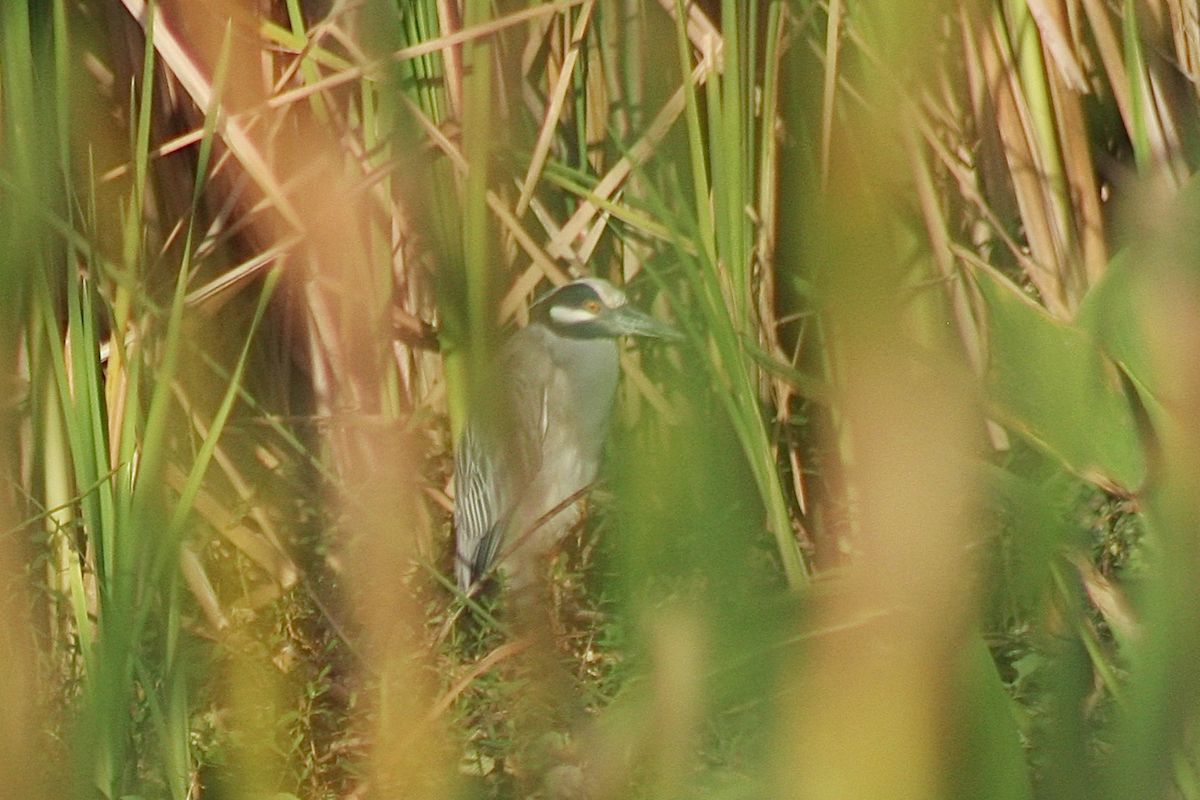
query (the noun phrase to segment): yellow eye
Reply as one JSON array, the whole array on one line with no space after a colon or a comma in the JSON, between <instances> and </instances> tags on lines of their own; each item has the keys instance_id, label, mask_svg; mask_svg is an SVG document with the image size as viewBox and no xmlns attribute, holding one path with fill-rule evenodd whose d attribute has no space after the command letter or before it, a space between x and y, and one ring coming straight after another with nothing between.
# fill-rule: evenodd
<instances>
[{"instance_id":1,"label":"yellow eye","mask_svg":"<svg viewBox=\"0 0 1200 800\"><path fill-rule=\"evenodd\" d=\"M589 300L584 302L582 308L586 311L592 314L598 314L602 308L602 304L596 300Z\"/></svg>"}]
</instances>

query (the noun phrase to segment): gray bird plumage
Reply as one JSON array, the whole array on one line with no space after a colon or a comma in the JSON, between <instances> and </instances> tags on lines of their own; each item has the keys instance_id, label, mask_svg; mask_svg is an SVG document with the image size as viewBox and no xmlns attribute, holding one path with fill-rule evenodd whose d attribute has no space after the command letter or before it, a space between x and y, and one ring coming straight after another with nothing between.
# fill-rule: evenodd
<instances>
[{"instance_id":1,"label":"gray bird plumage","mask_svg":"<svg viewBox=\"0 0 1200 800\"><path fill-rule=\"evenodd\" d=\"M530 324L507 340L497 357L493 391L466 421L456 455L456 501L454 517L456 544L456 580L461 591L468 592L492 567L501 566L508 573L511 589L527 586L537 578L539 560L579 521L581 503L573 502L543 521L548 514L595 481L598 473L619 377L617 337L629 334L678 339L676 330L631 307L622 292L603 279L587 278L562 286L534 304Z\"/></svg>"}]
</instances>

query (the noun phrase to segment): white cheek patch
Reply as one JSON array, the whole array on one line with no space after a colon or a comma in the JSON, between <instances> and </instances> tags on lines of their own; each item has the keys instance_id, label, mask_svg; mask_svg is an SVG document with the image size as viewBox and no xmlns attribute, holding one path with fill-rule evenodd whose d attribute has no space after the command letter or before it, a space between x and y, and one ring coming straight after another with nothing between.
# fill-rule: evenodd
<instances>
[{"instance_id":1,"label":"white cheek patch","mask_svg":"<svg viewBox=\"0 0 1200 800\"><path fill-rule=\"evenodd\" d=\"M563 325L569 325L580 324L590 322L596 320L596 314L580 308L553 306L549 310L549 317L556 323Z\"/></svg>"}]
</instances>

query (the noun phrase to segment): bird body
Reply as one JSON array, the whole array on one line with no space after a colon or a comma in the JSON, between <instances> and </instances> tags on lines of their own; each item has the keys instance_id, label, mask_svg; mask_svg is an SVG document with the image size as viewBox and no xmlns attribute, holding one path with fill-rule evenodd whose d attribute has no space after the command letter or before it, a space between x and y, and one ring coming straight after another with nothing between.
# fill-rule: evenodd
<instances>
[{"instance_id":1,"label":"bird body","mask_svg":"<svg viewBox=\"0 0 1200 800\"><path fill-rule=\"evenodd\" d=\"M480 406L467 418L456 455L456 581L465 594L493 567L501 564L509 577L510 589L530 585L538 574L538 562L576 525L583 511L578 495L597 479L619 377L618 336L630 333L674 339L674 330L628 305L624 294L604 280L589 278L560 287L532 307L530 324L513 335L499 352L491 392L481 398Z\"/></svg>"}]
</instances>

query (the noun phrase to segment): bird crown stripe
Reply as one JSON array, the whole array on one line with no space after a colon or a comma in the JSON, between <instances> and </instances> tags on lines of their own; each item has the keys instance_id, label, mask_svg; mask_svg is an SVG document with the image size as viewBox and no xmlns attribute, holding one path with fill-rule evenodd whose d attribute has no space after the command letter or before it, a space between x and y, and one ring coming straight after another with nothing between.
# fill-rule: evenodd
<instances>
[{"instance_id":1,"label":"bird crown stripe","mask_svg":"<svg viewBox=\"0 0 1200 800\"><path fill-rule=\"evenodd\" d=\"M598 278L584 278L576 283L588 286L595 292L604 304L610 308L615 308L625 304L627 301L626 297L622 291L606 281Z\"/></svg>"}]
</instances>

